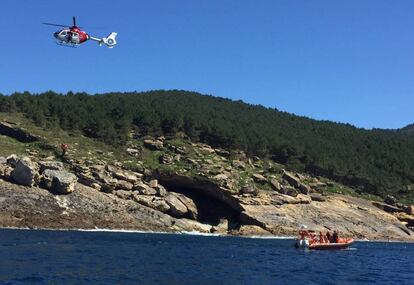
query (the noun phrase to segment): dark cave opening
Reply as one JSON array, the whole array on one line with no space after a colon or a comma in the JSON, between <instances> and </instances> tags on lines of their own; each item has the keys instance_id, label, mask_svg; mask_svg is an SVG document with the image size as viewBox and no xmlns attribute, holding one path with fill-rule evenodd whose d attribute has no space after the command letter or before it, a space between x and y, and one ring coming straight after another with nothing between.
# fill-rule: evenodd
<instances>
[{"instance_id":1,"label":"dark cave opening","mask_svg":"<svg viewBox=\"0 0 414 285\"><path fill-rule=\"evenodd\" d=\"M224 202L203 192L203 190L166 181L160 182L165 186L167 190L173 192L180 193L184 195L193 200L197 208L198 212L198 216L197 221L208 224L214 225L218 225L221 219L227 219L229 222L229 229L237 228L240 224L240 212L234 209Z\"/></svg>"}]
</instances>

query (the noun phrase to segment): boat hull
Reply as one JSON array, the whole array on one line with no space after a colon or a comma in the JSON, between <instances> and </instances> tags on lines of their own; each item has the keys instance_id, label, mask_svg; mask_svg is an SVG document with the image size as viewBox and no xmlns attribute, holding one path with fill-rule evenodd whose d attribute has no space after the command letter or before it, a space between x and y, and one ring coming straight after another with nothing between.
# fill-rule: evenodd
<instances>
[{"instance_id":1,"label":"boat hull","mask_svg":"<svg viewBox=\"0 0 414 285\"><path fill-rule=\"evenodd\" d=\"M309 240L305 239L298 239L295 244L296 249L297 248L304 248L318 250L336 250L345 249L352 245L354 241L353 239L341 239L340 242L336 243L329 243L309 242Z\"/></svg>"},{"instance_id":2,"label":"boat hull","mask_svg":"<svg viewBox=\"0 0 414 285\"><path fill-rule=\"evenodd\" d=\"M310 249L319 250L336 250L345 249L352 245L354 241L353 239L352 239L345 242L337 243L318 243L310 244L308 248Z\"/></svg>"}]
</instances>

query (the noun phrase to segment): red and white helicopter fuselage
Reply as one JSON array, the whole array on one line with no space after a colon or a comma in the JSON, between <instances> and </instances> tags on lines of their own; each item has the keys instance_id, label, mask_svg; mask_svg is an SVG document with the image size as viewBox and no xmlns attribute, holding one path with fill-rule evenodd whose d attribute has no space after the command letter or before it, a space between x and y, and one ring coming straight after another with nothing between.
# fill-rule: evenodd
<instances>
[{"instance_id":1,"label":"red and white helicopter fuselage","mask_svg":"<svg viewBox=\"0 0 414 285\"><path fill-rule=\"evenodd\" d=\"M105 45L109 48L113 48L117 44L116 39L117 33L113 32L108 35L107 37L101 38L92 37L85 32L80 27L76 26L76 21L74 16L73 19L73 24L70 28L63 25L56 24L44 23L44 24L48 25L65 27L64 29L54 32L54 36L58 44L63 45L75 47L89 40L97 41L100 46Z\"/></svg>"}]
</instances>

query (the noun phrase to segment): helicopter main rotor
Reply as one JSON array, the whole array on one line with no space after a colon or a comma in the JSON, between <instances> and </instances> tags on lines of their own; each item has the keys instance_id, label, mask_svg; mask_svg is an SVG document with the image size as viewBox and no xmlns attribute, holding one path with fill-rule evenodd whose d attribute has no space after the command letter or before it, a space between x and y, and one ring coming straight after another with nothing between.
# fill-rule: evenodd
<instances>
[{"instance_id":1,"label":"helicopter main rotor","mask_svg":"<svg viewBox=\"0 0 414 285\"><path fill-rule=\"evenodd\" d=\"M77 17L73 16L73 25L71 26L59 24L51 23L44 23L46 22L42 23L42 24L46 25L55 26L67 28L77 27L77 26L76 25L76 18ZM80 28L82 27L78 27L79 29Z\"/></svg>"}]
</instances>

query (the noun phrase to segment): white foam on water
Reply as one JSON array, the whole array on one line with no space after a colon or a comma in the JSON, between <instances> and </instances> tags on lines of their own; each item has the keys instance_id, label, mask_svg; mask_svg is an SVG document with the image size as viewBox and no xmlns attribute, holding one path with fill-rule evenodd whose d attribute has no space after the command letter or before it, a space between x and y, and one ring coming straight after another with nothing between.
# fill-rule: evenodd
<instances>
[{"instance_id":1,"label":"white foam on water","mask_svg":"<svg viewBox=\"0 0 414 285\"><path fill-rule=\"evenodd\" d=\"M213 236L217 237L219 236L224 237L229 235L218 234L212 233L207 233L195 231L181 231L174 234L192 235L199 236Z\"/></svg>"},{"instance_id":2,"label":"white foam on water","mask_svg":"<svg viewBox=\"0 0 414 285\"><path fill-rule=\"evenodd\" d=\"M68 229L71 230L85 232L105 232L124 233L131 233L150 234L172 234L171 232L153 231L132 230L124 229L111 229L99 228L95 228L93 229Z\"/></svg>"},{"instance_id":3,"label":"white foam on water","mask_svg":"<svg viewBox=\"0 0 414 285\"><path fill-rule=\"evenodd\" d=\"M254 235L250 236L239 236L243 238L260 239L270 239L285 240L289 240L296 239L296 237L294 236L263 236Z\"/></svg>"}]
</instances>

